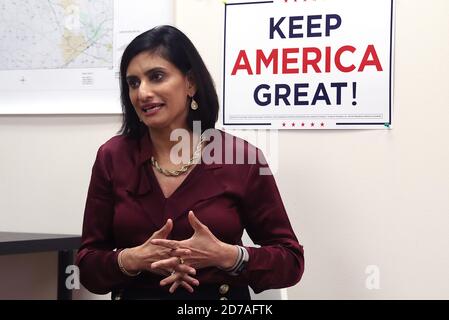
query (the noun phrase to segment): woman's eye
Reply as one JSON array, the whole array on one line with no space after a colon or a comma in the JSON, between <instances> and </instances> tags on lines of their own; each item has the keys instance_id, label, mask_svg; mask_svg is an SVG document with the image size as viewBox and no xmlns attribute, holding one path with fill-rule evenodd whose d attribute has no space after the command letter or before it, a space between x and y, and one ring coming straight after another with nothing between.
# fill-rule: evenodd
<instances>
[{"instance_id":1,"label":"woman's eye","mask_svg":"<svg viewBox=\"0 0 449 320\"><path fill-rule=\"evenodd\" d=\"M164 74L161 72L155 72L157 73L153 73L150 78L153 81L161 81L163 78Z\"/></svg>"},{"instance_id":2,"label":"woman's eye","mask_svg":"<svg viewBox=\"0 0 449 320\"><path fill-rule=\"evenodd\" d=\"M140 83L137 79L129 79L128 82L129 87L134 89L138 87Z\"/></svg>"}]
</instances>

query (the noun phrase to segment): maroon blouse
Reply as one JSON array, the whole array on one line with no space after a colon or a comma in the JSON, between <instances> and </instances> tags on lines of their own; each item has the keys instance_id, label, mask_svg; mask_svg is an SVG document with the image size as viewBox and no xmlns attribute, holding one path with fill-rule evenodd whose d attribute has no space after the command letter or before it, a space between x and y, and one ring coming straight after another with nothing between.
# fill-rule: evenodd
<instances>
[{"instance_id":1,"label":"maroon blouse","mask_svg":"<svg viewBox=\"0 0 449 320\"><path fill-rule=\"evenodd\" d=\"M82 284L90 291L101 294L123 288L151 288L160 287L161 276L148 272L142 272L138 277L128 277L121 272L118 266L116 249L138 246L147 240L154 232L162 227L168 218L173 219L174 227L168 239L182 240L192 236L193 232L187 218L188 210L193 210L200 221L210 229L219 240L231 244L241 244L241 238L244 228L255 244L262 247L247 247L250 257L246 270L238 276L232 276L216 267L197 270L197 278L201 284L229 283L241 286L247 284L257 293L267 289L287 287L296 284L301 278L304 268L303 248L298 242L288 218L273 176L259 174L259 169L264 168L264 160L251 164L234 164L202 163L195 166L175 192L166 199L156 179L149 160L152 154L151 140L147 134L139 140L123 136L115 136L100 147L94 164L86 203L81 246L76 259ZM223 144L223 161L227 152L244 152L245 159L252 158L257 149L238 138L219 132L224 139L234 138L232 144Z\"/></svg>"}]
</instances>

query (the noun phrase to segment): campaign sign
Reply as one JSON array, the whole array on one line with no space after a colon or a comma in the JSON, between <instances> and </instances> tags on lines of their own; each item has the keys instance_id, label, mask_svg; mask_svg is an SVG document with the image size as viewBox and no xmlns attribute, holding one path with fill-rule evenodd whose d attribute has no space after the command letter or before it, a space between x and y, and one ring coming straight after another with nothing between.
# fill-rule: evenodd
<instances>
[{"instance_id":1,"label":"campaign sign","mask_svg":"<svg viewBox=\"0 0 449 320\"><path fill-rule=\"evenodd\" d=\"M271 1L243 2L227 1L225 6L224 56L222 99L222 118L224 127L236 128L291 129L370 129L391 128L392 122L394 23L394 0L275 0Z\"/></svg>"}]
</instances>

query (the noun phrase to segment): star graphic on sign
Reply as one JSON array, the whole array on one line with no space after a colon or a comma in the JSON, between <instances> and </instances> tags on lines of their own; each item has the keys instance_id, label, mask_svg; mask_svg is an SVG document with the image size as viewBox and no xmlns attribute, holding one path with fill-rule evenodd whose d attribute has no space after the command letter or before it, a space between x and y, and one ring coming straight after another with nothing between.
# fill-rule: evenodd
<instances>
[{"instance_id":1,"label":"star graphic on sign","mask_svg":"<svg viewBox=\"0 0 449 320\"><path fill-rule=\"evenodd\" d=\"M323 123L321 123L321 127L324 127L326 125Z\"/></svg>"},{"instance_id":2,"label":"star graphic on sign","mask_svg":"<svg viewBox=\"0 0 449 320\"><path fill-rule=\"evenodd\" d=\"M305 125L305 123L301 123L301 126L304 127Z\"/></svg>"},{"instance_id":3,"label":"star graphic on sign","mask_svg":"<svg viewBox=\"0 0 449 320\"><path fill-rule=\"evenodd\" d=\"M311 123L311 126L314 127L316 125L313 123Z\"/></svg>"},{"instance_id":4,"label":"star graphic on sign","mask_svg":"<svg viewBox=\"0 0 449 320\"><path fill-rule=\"evenodd\" d=\"M295 123L292 123L292 126L295 127Z\"/></svg>"},{"instance_id":5,"label":"star graphic on sign","mask_svg":"<svg viewBox=\"0 0 449 320\"><path fill-rule=\"evenodd\" d=\"M282 126L285 127L286 125L286 123L282 123Z\"/></svg>"}]
</instances>

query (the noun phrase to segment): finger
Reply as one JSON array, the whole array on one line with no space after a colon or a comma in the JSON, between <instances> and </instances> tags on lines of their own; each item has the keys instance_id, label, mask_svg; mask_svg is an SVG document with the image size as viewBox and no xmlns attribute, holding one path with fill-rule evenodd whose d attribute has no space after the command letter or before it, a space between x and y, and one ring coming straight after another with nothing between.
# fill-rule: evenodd
<instances>
[{"instance_id":1,"label":"finger","mask_svg":"<svg viewBox=\"0 0 449 320\"><path fill-rule=\"evenodd\" d=\"M174 293L174 291L178 288L179 284L178 280L177 282L176 280L171 286L169 290L170 293Z\"/></svg>"},{"instance_id":2,"label":"finger","mask_svg":"<svg viewBox=\"0 0 449 320\"><path fill-rule=\"evenodd\" d=\"M177 273L172 273L171 275L161 280L160 283L161 286L165 286L176 281L177 280L181 277L181 274Z\"/></svg>"},{"instance_id":3,"label":"finger","mask_svg":"<svg viewBox=\"0 0 449 320\"><path fill-rule=\"evenodd\" d=\"M173 226L173 221L170 219L168 219L164 226L160 229L153 233L151 239L157 238L161 238L165 239L169 235L172 230Z\"/></svg>"},{"instance_id":4,"label":"finger","mask_svg":"<svg viewBox=\"0 0 449 320\"><path fill-rule=\"evenodd\" d=\"M157 268L163 269L167 269L172 270L176 268L179 264L179 260L178 257L172 257L170 258L161 260L154 262L150 265L151 269L159 269Z\"/></svg>"},{"instance_id":5,"label":"finger","mask_svg":"<svg viewBox=\"0 0 449 320\"><path fill-rule=\"evenodd\" d=\"M162 246L171 249L177 249L181 246L180 245L179 241L174 240L160 239L151 239L151 242L152 244Z\"/></svg>"},{"instance_id":6,"label":"finger","mask_svg":"<svg viewBox=\"0 0 449 320\"><path fill-rule=\"evenodd\" d=\"M152 271L154 273L167 277L171 275L171 272L169 270L163 269L151 269L153 270L149 270Z\"/></svg>"},{"instance_id":7,"label":"finger","mask_svg":"<svg viewBox=\"0 0 449 320\"><path fill-rule=\"evenodd\" d=\"M198 286L199 285L199 281L196 279L186 274L179 274L179 278L178 276L179 281L184 281L190 285Z\"/></svg>"},{"instance_id":8,"label":"finger","mask_svg":"<svg viewBox=\"0 0 449 320\"><path fill-rule=\"evenodd\" d=\"M189 211L188 218L190 224L195 231L202 229L202 228L207 227L199 221L194 214L193 211Z\"/></svg>"},{"instance_id":9,"label":"finger","mask_svg":"<svg viewBox=\"0 0 449 320\"><path fill-rule=\"evenodd\" d=\"M183 287L188 291L191 293L195 292L194 291L193 287L189 285L189 284L184 281L181 281L180 283L182 287Z\"/></svg>"},{"instance_id":10,"label":"finger","mask_svg":"<svg viewBox=\"0 0 449 320\"><path fill-rule=\"evenodd\" d=\"M192 254L191 253L191 250L182 248L177 248L179 249L172 249L169 251L169 255L173 257L181 257Z\"/></svg>"},{"instance_id":11,"label":"finger","mask_svg":"<svg viewBox=\"0 0 449 320\"><path fill-rule=\"evenodd\" d=\"M174 269L178 272L192 275L196 275L196 269L188 265L184 264L178 264Z\"/></svg>"}]
</instances>

